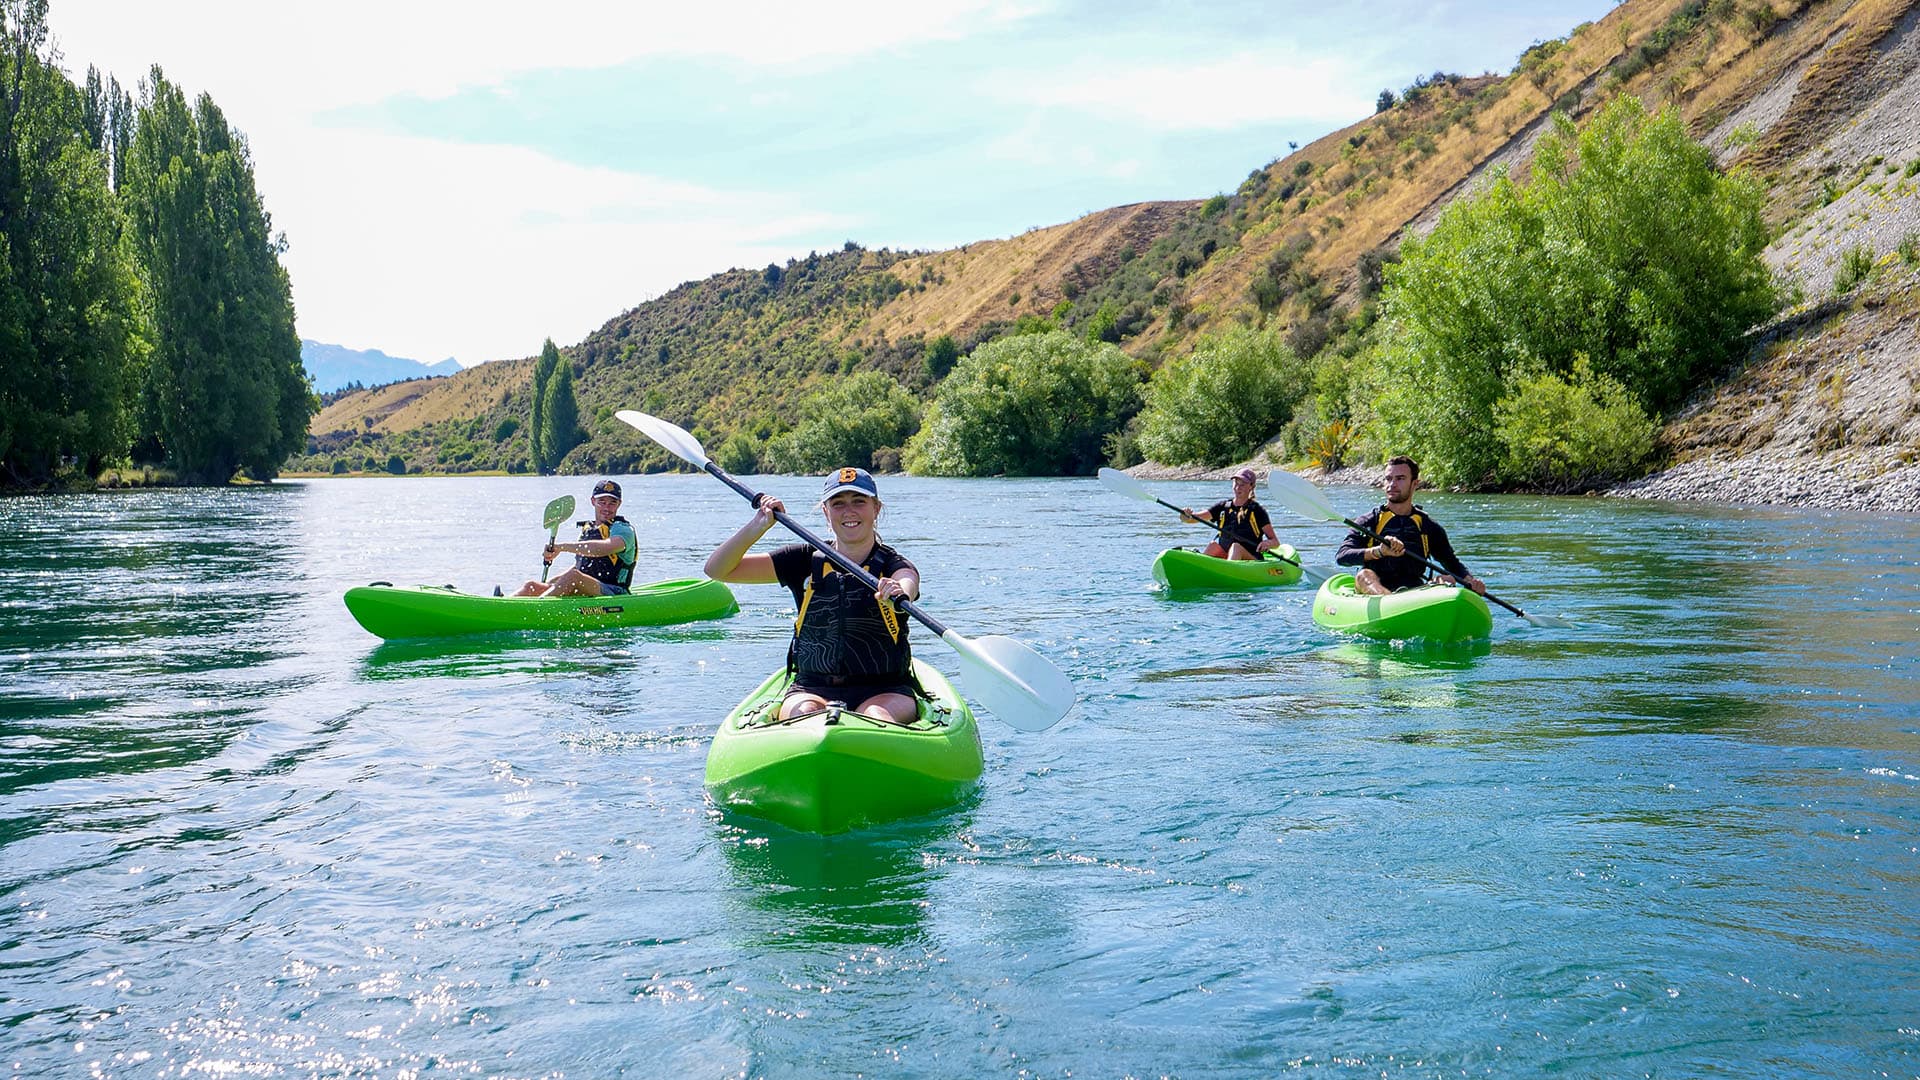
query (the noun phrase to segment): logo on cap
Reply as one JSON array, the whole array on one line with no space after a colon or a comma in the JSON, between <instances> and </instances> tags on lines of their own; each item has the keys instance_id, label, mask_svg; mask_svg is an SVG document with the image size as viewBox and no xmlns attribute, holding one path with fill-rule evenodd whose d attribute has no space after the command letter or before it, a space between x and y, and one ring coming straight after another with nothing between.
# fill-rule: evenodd
<instances>
[{"instance_id":1,"label":"logo on cap","mask_svg":"<svg viewBox=\"0 0 1920 1080\"><path fill-rule=\"evenodd\" d=\"M618 484L610 480L602 480L593 488L593 496L610 495L616 499L621 498L621 490Z\"/></svg>"}]
</instances>

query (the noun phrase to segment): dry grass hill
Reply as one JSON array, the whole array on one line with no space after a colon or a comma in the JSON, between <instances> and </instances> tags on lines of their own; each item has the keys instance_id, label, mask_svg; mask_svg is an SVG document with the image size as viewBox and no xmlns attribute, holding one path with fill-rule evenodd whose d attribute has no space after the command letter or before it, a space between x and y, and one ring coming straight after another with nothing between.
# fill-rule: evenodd
<instances>
[{"instance_id":1,"label":"dry grass hill","mask_svg":"<svg viewBox=\"0 0 1920 1080\"><path fill-rule=\"evenodd\" d=\"M1402 91L1394 105L1254 170L1230 195L1116 207L1059 225L934 253L846 252L790 263L783 278L733 270L622 314L566 352L580 370L578 390L592 439L568 466L655 465L619 426L593 423L641 388L710 435L777 428L782 405L838 371L884 369L922 393L931 383L917 366L925 342L946 334L967 345L1022 317L1056 317L1079 327L1103 308L1118 316L1122 348L1150 362L1187 350L1199 335L1241 322L1289 329L1311 350L1369 291L1368 263L1408 231L1428 228L1443 208L1496 166L1524 173L1534 141L1556 109L1581 117L1618 92L1674 108L1727 165L1755 168L1768 185L1777 237L1767 258L1808 305L1863 277L1889 288L1900 242L1920 229L1914 162L1920 162L1920 0L1627 0L1601 19L1528 51L1510 74L1461 77L1436 72ZM314 420L315 439L398 435L417 468L454 428L473 438L524 412L530 363L518 361L345 397ZM1878 340L1882 322L1909 320L1911 284L1843 321L1851 335ZM1774 449L1783 457L1860 451L1846 439ZM1708 453L1696 436L1670 439L1677 464ZM1753 447L1752 434L1725 429L1729 446ZM1896 348L1880 363L1911 363L1912 351ZM1857 393L1879 393L1892 382L1869 378ZM1875 270L1859 275L1862 250Z\"/></svg>"}]
</instances>

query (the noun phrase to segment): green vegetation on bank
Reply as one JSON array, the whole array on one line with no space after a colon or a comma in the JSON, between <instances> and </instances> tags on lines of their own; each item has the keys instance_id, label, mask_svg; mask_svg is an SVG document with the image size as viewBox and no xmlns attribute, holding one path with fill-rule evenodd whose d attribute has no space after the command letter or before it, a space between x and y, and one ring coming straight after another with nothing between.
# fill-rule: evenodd
<instances>
[{"instance_id":1,"label":"green vegetation on bank","mask_svg":"<svg viewBox=\"0 0 1920 1080\"><path fill-rule=\"evenodd\" d=\"M94 70L79 87L60 71L46 29L47 0L0 1L0 355L0 488L86 482L113 465L156 466L183 482L225 483L242 469L253 479L270 479L302 444L316 403L301 365L283 251L256 192L246 144L206 94L192 103L154 67L138 101Z\"/></svg>"},{"instance_id":2,"label":"green vegetation on bank","mask_svg":"<svg viewBox=\"0 0 1920 1080\"><path fill-rule=\"evenodd\" d=\"M1378 353L1393 376L1377 402L1379 442L1415 454L1440 482L1468 486L1571 486L1631 471L1651 446L1648 420L1675 409L1693 387L1724 371L1739 349L1742 334L1774 312L1776 300L1761 252L1765 243L1759 186L1743 174L1723 174L1671 110L1649 116L1636 97L1620 96L1580 131L1562 115L1537 145L1531 184L1521 186L1505 175L1448 208L1429 237L1407 241L1383 297L1387 332ZM1534 445L1539 432L1568 423L1565 452L1543 462ZM1627 453L1637 432L1641 454Z\"/></svg>"},{"instance_id":3,"label":"green vegetation on bank","mask_svg":"<svg viewBox=\"0 0 1920 1080\"><path fill-rule=\"evenodd\" d=\"M1107 461L1106 440L1120 431L1140 408L1141 365L1116 347L1056 330L1008 337L983 345L961 360L941 387L919 433L906 444L905 463L910 472L951 476L1090 474Z\"/></svg>"}]
</instances>

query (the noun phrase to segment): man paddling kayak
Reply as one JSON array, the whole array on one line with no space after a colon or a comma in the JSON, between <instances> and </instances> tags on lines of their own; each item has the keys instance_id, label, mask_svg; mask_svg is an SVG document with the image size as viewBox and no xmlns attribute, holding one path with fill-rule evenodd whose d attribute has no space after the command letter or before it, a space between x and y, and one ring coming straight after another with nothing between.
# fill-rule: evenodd
<instances>
[{"instance_id":1,"label":"man paddling kayak","mask_svg":"<svg viewBox=\"0 0 1920 1080\"><path fill-rule=\"evenodd\" d=\"M1190 523L1201 522L1217 527L1218 534L1204 552L1212 557L1238 560L1260 559L1262 553L1278 547L1279 543L1267 512L1252 496L1258 478L1252 468L1242 468L1232 476L1232 498L1215 503L1202 515L1183 507L1182 520Z\"/></svg>"},{"instance_id":2,"label":"man paddling kayak","mask_svg":"<svg viewBox=\"0 0 1920 1080\"><path fill-rule=\"evenodd\" d=\"M1441 584L1463 584L1484 595L1485 583L1470 573L1452 549L1445 530L1425 510L1411 501L1418 484L1419 465L1407 456L1396 456L1390 460L1382 480L1388 501L1360 520L1386 539L1378 544L1360 530L1350 531L1335 560L1344 566L1365 566L1354 574L1356 587L1362 592L1383 595L1423 584L1428 570L1420 555L1434 560L1451 572L1438 576ZM1418 555L1409 549L1418 543Z\"/></svg>"},{"instance_id":3,"label":"man paddling kayak","mask_svg":"<svg viewBox=\"0 0 1920 1080\"><path fill-rule=\"evenodd\" d=\"M621 487L612 479L604 479L594 486L591 499L594 509L594 520L580 523L581 531L578 541L550 543L543 550L543 560L550 564L559 552L575 554L575 565L547 582L529 580L512 596L521 597L545 596L549 597L619 595L628 594L637 558L638 545L635 530L618 512L621 502Z\"/></svg>"},{"instance_id":4,"label":"man paddling kayak","mask_svg":"<svg viewBox=\"0 0 1920 1080\"><path fill-rule=\"evenodd\" d=\"M792 590L798 612L787 665L794 678L780 706L780 719L803 716L839 703L861 713L902 724L916 721L916 693L908 635L909 621L894 609L892 599L918 600L920 584L916 566L880 540L876 529L882 506L875 481L866 470L849 467L827 476L820 504L834 535L833 548L877 579L879 590L869 590L806 544L788 545L771 553L747 554L786 509L780 499L762 494L755 497L756 512L746 525L715 549L704 564L707 576L724 582L746 584L778 582Z\"/></svg>"}]
</instances>

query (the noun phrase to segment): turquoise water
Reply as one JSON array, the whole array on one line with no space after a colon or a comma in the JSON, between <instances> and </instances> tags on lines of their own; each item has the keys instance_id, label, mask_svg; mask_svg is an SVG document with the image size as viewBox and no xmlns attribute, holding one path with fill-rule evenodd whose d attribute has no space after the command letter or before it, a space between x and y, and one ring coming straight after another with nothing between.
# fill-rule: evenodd
<instances>
[{"instance_id":1,"label":"turquoise water","mask_svg":"<svg viewBox=\"0 0 1920 1080\"><path fill-rule=\"evenodd\" d=\"M1920 1074L1920 518L1438 494L1425 501L1496 593L1581 628L1541 631L1498 610L1490 646L1437 652L1338 641L1311 626L1306 589L1167 600L1146 589L1155 552L1205 535L1087 480L885 480L884 534L923 568L927 608L964 633L1018 635L1074 676L1082 703L1053 731L1025 735L983 716L988 771L978 797L947 816L827 842L719 816L700 786L705 745L717 719L781 660L791 610L782 589L741 587L742 614L721 622L592 636L384 645L357 628L338 600L345 587L377 579L488 589L538 574L540 508L585 479L320 480L253 490L149 492L0 501L0 1069L20 1076L1189 1076L1860 1076ZM628 480L626 510L643 539L642 577L684 576L748 514L744 502L708 478ZM1324 564L1340 535L1275 510L1282 538ZM1212 502L1224 484L1150 484L1176 504ZM761 484L804 506L815 481L768 478ZM1329 491L1349 515L1378 501L1370 490ZM951 655L922 632L918 653L952 673Z\"/></svg>"}]
</instances>

